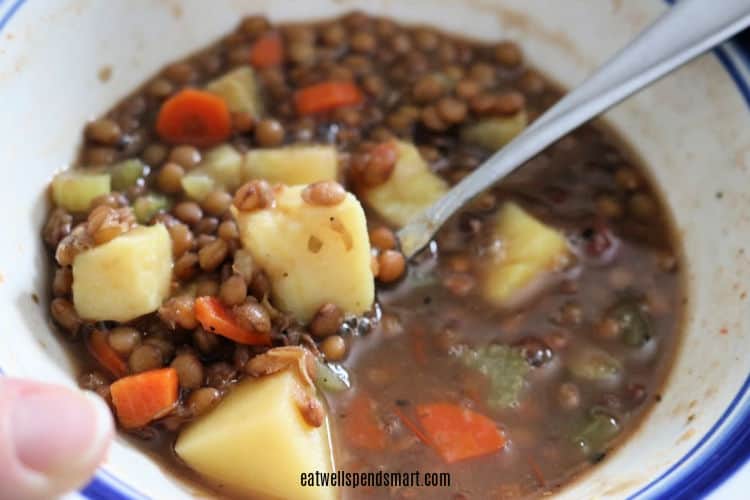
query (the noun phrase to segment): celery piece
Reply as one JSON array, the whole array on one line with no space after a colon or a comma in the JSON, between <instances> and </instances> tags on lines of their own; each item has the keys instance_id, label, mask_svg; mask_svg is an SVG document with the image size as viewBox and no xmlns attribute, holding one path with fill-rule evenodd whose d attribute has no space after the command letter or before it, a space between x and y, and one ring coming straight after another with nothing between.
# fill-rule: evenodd
<instances>
[{"instance_id":1,"label":"celery piece","mask_svg":"<svg viewBox=\"0 0 750 500\"><path fill-rule=\"evenodd\" d=\"M193 200L200 202L210 193L216 188L216 183L212 177L205 172L193 171L183 177L181 181L182 187L187 196Z\"/></svg>"},{"instance_id":2,"label":"celery piece","mask_svg":"<svg viewBox=\"0 0 750 500\"><path fill-rule=\"evenodd\" d=\"M350 384L346 370L342 366L331 363L326 363L316 360L317 367L316 378L315 382L319 390L326 392L342 392L350 388Z\"/></svg>"},{"instance_id":3,"label":"celery piece","mask_svg":"<svg viewBox=\"0 0 750 500\"><path fill-rule=\"evenodd\" d=\"M86 212L90 207L91 201L99 196L107 194L111 191L111 178L109 174L105 173L90 173L78 171L67 171L56 175L52 182L53 201L56 205L70 212Z\"/></svg>"},{"instance_id":4,"label":"celery piece","mask_svg":"<svg viewBox=\"0 0 750 500\"><path fill-rule=\"evenodd\" d=\"M607 315L618 324L622 341L627 345L633 347L640 347L647 343L652 337L652 328L649 318L638 302L633 299L627 298L619 301L608 311Z\"/></svg>"},{"instance_id":5,"label":"celery piece","mask_svg":"<svg viewBox=\"0 0 750 500\"><path fill-rule=\"evenodd\" d=\"M572 438L573 443L577 446L588 456L595 456L603 453L608 442L620 433L620 426L615 418L601 411L594 410L581 422L573 433Z\"/></svg>"},{"instance_id":6,"label":"celery piece","mask_svg":"<svg viewBox=\"0 0 750 500\"><path fill-rule=\"evenodd\" d=\"M622 370L622 365L620 361L605 351L599 348L591 346L586 346L570 352L567 361L567 366L570 372L576 377L584 380L593 381L613 381L618 378Z\"/></svg>"},{"instance_id":7,"label":"celery piece","mask_svg":"<svg viewBox=\"0 0 750 500\"><path fill-rule=\"evenodd\" d=\"M464 127L461 132L461 138L465 142L477 145L489 150L494 151L499 149L509 142L525 128L527 124L527 116L525 111L521 111L510 117L496 117L484 119L478 123Z\"/></svg>"},{"instance_id":8,"label":"celery piece","mask_svg":"<svg viewBox=\"0 0 750 500\"><path fill-rule=\"evenodd\" d=\"M520 349L503 345L493 344L475 350L470 348L462 355L462 360L465 365L477 370L488 378L490 383L487 405L494 409L500 409L517 406L521 392L525 384L525 377L530 368Z\"/></svg>"},{"instance_id":9,"label":"celery piece","mask_svg":"<svg viewBox=\"0 0 750 500\"><path fill-rule=\"evenodd\" d=\"M133 204L133 208L137 221L142 224L147 224L157 213L168 209L169 205L169 201L166 197L159 195L149 194L137 198Z\"/></svg>"},{"instance_id":10,"label":"celery piece","mask_svg":"<svg viewBox=\"0 0 750 500\"><path fill-rule=\"evenodd\" d=\"M112 166L110 172L112 189L116 191L122 191L137 184L138 180L144 175L145 166L139 159L133 158L118 163Z\"/></svg>"}]
</instances>

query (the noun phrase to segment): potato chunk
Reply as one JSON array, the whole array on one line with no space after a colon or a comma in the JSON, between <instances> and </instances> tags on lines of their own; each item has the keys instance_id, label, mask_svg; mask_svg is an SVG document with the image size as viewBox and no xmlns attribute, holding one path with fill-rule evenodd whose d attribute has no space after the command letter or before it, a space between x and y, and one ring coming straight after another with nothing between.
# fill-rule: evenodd
<instances>
[{"instance_id":1,"label":"potato chunk","mask_svg":"<svg viewBox=\"0 0 750 500\"><path fill-rule=\"evenodd\" d=\"M138 227L101 245L78 254L73 263L73 297L76 310L83 319L102 321L109 320L124 322L156 310L169 293L172 269L172 247L169 234L161 223L150 227Z\"/></svg>"},{"instance_id":2,"label":"potato chunk","mask_svg":"<svg viewBox=\"0 0 750 500\"><path fill-rule=\"evenodd\" d=\"M464 127L461 132L461 137L463 141L478 145L489 150L494 151L499 149L509 142L524 130L527 124L527 116L525 111L520 111L514 115L507 117L496 117L484 119L478 123Z\"/></svg>"},{"instance_id":3,"label":"potato chunk","mask_svg":"<svg viewBox=\"0 0 750 500\"><path fill-rule=\"evenodd\" d=\"M256 149L246 153L242 167L243 181L255 179L264 179L272 183L281 183L289 185L308 184L325 180L336 180L338 173L338 162L335 148L331 146L294 146L289 147L270 149Z\"/></svg>"},{"instance_id":4,"label":"potato chunk","mask_svg":"<svg viewBox=\"0 0 750 500\"><path fill-rule=\"evenodd\" d=\"M485 299L501 307L512 307L521 297L528 287L549 273L560 270L567 264L570 255L566 239L558 232L537 220L513 202L507 202L501 207L495 229L495 237L500 243L501 252L493 257L484 270L485 279L483 288Z\"/></svg>"},{"instance_id":5,"label":"potato chunk","mask_svg":"<svg viewBox=\"0 0 750 500\"><path fill-rule=\"evenodd\" d=\"M190 198L200 202L212 191L219 188L234 190L241 184L241 166L244 158L234 147L228 144L222 144L206 152L200 164L181 179L182 188Z\"/></svg>"},{"instance_id":6,"label":"potato chunk","mask_svg":"<svg viewBox=\"0 0 750 500\"><path fill-rule=\"evenodd\" d=\"M397 145L399 156L395 167L390 177L384 184L365 190L363 196L367 203L380 215L390 223L398 227L403 226L439 199L448 189L447 183L431 171L417 149L413 144L399 141Z\"/></svg>"},{"instance_id":7,"label":"potato chunk","mask_svg":"<svg viewBox=\"0 0 750 500\"><path fill-rule=\"evenodd\" d=\"M334 303L347 313L359 314L369 310L374 300L373 274L370 265L370 248L364 212L356 198L350 193L338 204L331 206L316 206L306 203L300 195L306 186L278 186L275 195L275 207L249 212L234 211L240 230L242 244L251 254L255 263L269 275L274 303L282 310L292 314L302 322L308 322L324 303Z\"/></svg>"},{"instance_id":8,"label":"potato chunk","mask_svg":"<svg viewBox=\"0 0 750 500\"><path fill-rule=\"evenodd\" d=\"M53 199L56 205L70 212L86 212L90 207L92 200L111 191L111 176L107 173L87 173L70 171L66 171L56 175L52 182L52 187Z\"/></svg>"},{"instance_id":9,"label":"potato chunk","mask_svg":"<svg viewBox=\"0 0 750 500\"><path fill-rule=\"evenodd\" d=\"M312 427L304 420L295 401L295 392L305 390L291 368L276 374L247 380L237 385L216 408L181 432L175 446L176 454L196 471L208 478L226 485L228 490L239 495L261 495L265 497L310 500L335 499L336 495L333 488L301 487L300 474L313 471L329 472L333 470L327 421L321 427Z\"/></svg>"},{"instance_id":10,"label":"potato chunk","mask_svg":"<svg viewBox=\"0 0 750 500\"><path fill-rule=\"evenodd\" d=\"M246 112L256 119L260 118L263 112L262 102L260 98L258 81L254 72L250 66L242 66L210 82L206 86L206 90L222 98L226 103L231 112Z\"/></svg>"}]
</instances>

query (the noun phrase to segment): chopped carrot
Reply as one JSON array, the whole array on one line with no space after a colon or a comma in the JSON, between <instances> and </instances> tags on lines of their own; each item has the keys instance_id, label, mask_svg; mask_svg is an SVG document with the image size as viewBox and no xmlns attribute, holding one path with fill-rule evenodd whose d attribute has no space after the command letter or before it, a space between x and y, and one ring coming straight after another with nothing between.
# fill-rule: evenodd
<instances>
[{"instance_id":1,"label":"chopped carrot","mask_svg":"<svg viewBox=\"0 0 750 500\"><path fill-rule=\"evenodd\" d=\"M240 326L231 311L224 306L216 297L198 297L195 301L194 309L196 317L206 331L220 335L230 339L238 343L252 345L271 345L271 341L270 334L253 331Z\"/></svg>"},{"instance_id":2,"label":"chopped carrot","mask_svg":"<svg viewBox=\"0 0 750 500\"><path fill-rule=\"evenodd\" d=\"M447 463L452 463L462 460L489 454L500 450L505 444L506 440L504 435L490 418L460 406L448 403L417 405L416 413L421 425L429 439L435 449Z\"/></svg>"},{"instance_id":3,"label":"chopped carrot","mask_svg":"<svg viewBox=\"0 0 750 500\"><path fill-rule=\"evenodd\" d=\"M126 363L108 343L107 336L105 332L98 330L94 330L88 338L86 345L89 351L96 361L109 371L113 375L118 378L123 377L128 374L128 367Z\"/></svg>"},{"instance_id":4,"label":"chopped carrot","mask_svg":"<svg viewBox=\"0 0 750 500\"><path fill-rule=\"evenodd\" d=\"M398 407L394 407L394 412L399 418L405 426L415 434L425 445L432 446L432 445L428 437L420 430L418 426L407 417Z\"/></svg>"},{"instance_id":5,"label":"chopped carrot","mask_svg":"<svg viewBox=\"0 0 750 500\"><path fill-rule=\"evenodd\" d=\"M164 102L158 114L156 126L159 136L167 142L175 144L188 144L201 147L206 147L218 144L227 140L231 133L231 115L225 101L221 98L211 93L193 89L186 89L179 92Z\"/></svg>"},{"instance_id":6,"label":"chopped carrot","mask_svg":"<svg viewBox=\"0 0 750 500\"><path fill-rule=\"evenodd\" d=\"M135 428L144 426L150 422L167 414L177 404L178 394L178 379L177 372L173 367L147 371L122 378L114 382L110 387L113 404L120 424L126 428Z\"/></svg>"},{"instance_id":7,"label":"chopped carrot","mask_svg":"<svg viewBox=\"0 0 750 500\"><path fill-rule=\"evenodd\" d=\"M261 37L251 46L250 53L250 63L257 68L265 68L281 64L283 57L283 46L280 36L276 33L270 33Z\"/></svg>"},{"instance_id":8,"label":"chopped carrot","mask_svg":"<svg viewBox=\"0 0 750 500\"><path fill-rule=\"evenodd\" d=\"M312 114L331 110L340 107L358 104L363 100L363 95L359 88L353 83L349 82L335 81L329 81L306 87L298 91L295 96L295 104L298 113L302 115Z\"/></svg>"},{"instance_id":9,"label":"chopped carrot","mask_svg":"<svg viewBox=\"0 0 750 500\"><path fill-rule=\"evenodd\" d=\"M344 433L348 442L358 447L370 450L383 450L386 445L386 434L374 412L374 404L371 398L360 391L352 400L349 405L344 422Z\"/></svg>"}]
</instances>

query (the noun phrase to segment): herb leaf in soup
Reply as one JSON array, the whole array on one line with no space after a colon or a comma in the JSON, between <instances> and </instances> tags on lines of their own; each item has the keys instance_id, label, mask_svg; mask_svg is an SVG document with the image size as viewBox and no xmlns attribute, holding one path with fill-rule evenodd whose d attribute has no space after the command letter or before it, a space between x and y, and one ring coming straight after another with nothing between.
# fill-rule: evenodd
<instances>
[{"instance_id":1,"label":"herb leaf in soup","mask_svg":"<svg viewBox=\"0 0 750 500\"><path fill-rule=\"evenodd\" d=\"M490 385L487 402L490 407L495 410L517 406L520 396L525 384L525 376L529 372L530 367L520 349L503 345L494 344L476 349L469 349L462 355L462 361L466 366L477 370L489 379Z\"/></svg>"}]
</instances>

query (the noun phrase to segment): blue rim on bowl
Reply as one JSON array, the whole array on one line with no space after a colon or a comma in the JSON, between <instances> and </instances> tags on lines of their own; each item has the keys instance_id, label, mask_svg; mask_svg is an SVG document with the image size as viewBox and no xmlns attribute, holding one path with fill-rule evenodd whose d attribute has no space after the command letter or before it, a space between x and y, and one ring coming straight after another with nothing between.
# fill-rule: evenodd
<instances>
[{"instance_id":1,"label":"blue rim on bowl","mask_svg":"<svg viewBox=\"0 0 750 500\"><path fill-rule=\"evenodd\" d=\"M635 493L631 498L656 498L663 499L700 498L711 492L733 475L748 461L750 450L750 376L748 376L736 396L718 420L691 450L661 475ZM750 33L740 35L734 40L712 51L729 74L750 108ZM94 500L142 500L148 497L123 482L103 467L96 474L92 481L79 492L83 497ZM27 0L0 0L0 32L4 28ZM665 0L669 5L673 4L675 0Z\"/></svg>"}]
</instances>

